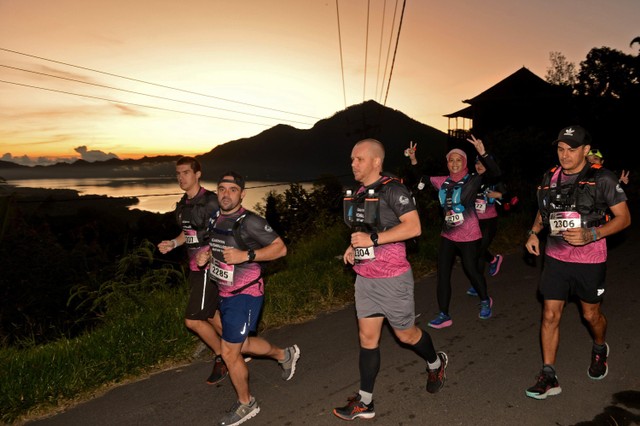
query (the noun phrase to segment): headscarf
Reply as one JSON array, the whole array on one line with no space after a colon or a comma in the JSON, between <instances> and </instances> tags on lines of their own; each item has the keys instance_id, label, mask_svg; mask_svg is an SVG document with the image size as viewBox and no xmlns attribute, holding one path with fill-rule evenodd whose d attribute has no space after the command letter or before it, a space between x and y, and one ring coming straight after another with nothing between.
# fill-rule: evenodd
<instances>
[{"instance_id":1,"label":"headscarf","mask_svg":"<svg viewBox=\"0 0 640 426\"><path fill-rule=\"evenodd\" d=\"M459 172L455 173L450 173L451 179L455 181L459 181L463 178L468 174L467 161L467 157L466 153L462 150L457 148L450 151L446 154L447 163L449 161L449 157L453 154L459 154L462 158L462 168Z\"/></svg>"}]
</instances>

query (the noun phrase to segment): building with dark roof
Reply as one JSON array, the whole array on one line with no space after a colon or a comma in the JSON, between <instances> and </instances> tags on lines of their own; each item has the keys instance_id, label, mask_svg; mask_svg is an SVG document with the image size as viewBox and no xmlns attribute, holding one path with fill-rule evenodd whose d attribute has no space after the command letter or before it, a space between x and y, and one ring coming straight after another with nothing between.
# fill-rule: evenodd
<instances>
[{"instance_id":1,"label":"building with dark roof","mask_svg":"<svg viewBox=\"0 0 640 426\"><path fill-rule=\"evenodd\" d=\"M445 115L449 120L448 131L451 142L466 138L471 131L477 136L482 138L491 133L507 128L520 130L530 128L538 128L544 132L549 131L554 132L563 127L575 118L575 109L572 105L570 88L550 84L523 66L517 71L491 87L472 98L462 101L470 106L450 114Z\"/></svg>"}]
</instances>

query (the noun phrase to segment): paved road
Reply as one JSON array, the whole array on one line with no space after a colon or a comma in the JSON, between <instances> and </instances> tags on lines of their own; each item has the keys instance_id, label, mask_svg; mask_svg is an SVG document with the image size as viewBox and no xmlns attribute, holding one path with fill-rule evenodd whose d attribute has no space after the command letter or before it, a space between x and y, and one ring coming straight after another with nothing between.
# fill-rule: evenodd
<instances>
[{"instance_id":1,"label":"paved road","mask_svg":"<svg viewBox=\"0 0 640 426\"><path fill-rule=\"evenodd\" d=\"M411 351L398 346L390 332L382 333L382 363L375 390L376 417L369 423L383 425L568 425L640 424L640 266L640 235L637 224L611 245L608 275L608 288L604 309L609 321L610 372L603 381L591 381L586 374L590 358L591 340L574 303L567 306L561 325L561 342L556 366L563 394L540 401L525 397L524 389L532 384L541 364L538 335L541 307L536 292L540 268L526 265L520 252L508 255L498 276L489 279L490 292L495 301L494 317L486 322L478 319L477 299L465 295L467 283L459 266L454 270L454 293L451 312L455 323L448 329L430 331L438 349L446 351L450 359L447 384L440 394L426 394L424 363ZM357 367L358 349L354 310L351 306L307 323L269 331L263 335L281 347L297 342L302 352L297 374L290 382L282 382L278 365L271 360L254 360L249 364L252 389L261 406L261 413L246 425L340 425L342 421L330 414L333 407L344 403L347 396L358 388L359 376ZM228 380L215 387L204 383L211 369L211 362L200 360L185 366L158 373L137 382L117 387L103 395L52 417L27 423L34 426L75 425L190 425L213 424L234 401L234 392ZM416 287L416 312L421 313L417 323L423 327L437 312L435 297L435 275L430 275L418 281Z\"/></svg>"}]
</instances>

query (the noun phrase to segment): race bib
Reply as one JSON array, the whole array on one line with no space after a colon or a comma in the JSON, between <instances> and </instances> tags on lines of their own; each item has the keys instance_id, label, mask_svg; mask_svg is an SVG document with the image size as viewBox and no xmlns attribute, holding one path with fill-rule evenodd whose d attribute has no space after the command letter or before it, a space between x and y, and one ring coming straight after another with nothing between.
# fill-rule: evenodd
<instances>
[{"instance_id":1,"label":"race bib","mask_svg":"<svg viewBox=\"0 0 640 426\"><path fill-rule=\"evenodd\" d=\"M575 228L580 228L582 223L581 217L580 213L576 212L568 211L570 212L555 212L551 213L549 221L550 225L550 236L559 236L563 232L568 229Z\"/></svg>"},{"instance_id":2,"label":"race bib","mask_svg":"<svg viewBox=\"0 0 640 426\"><path fill-rule=\"evenodd\" d=\"M475 204L475 210L479 213L485 213L486 211L487 203L485 199L476 199Z\"/></svg>"},{"instance_id":3,"label":"race bib","mask_svg":"<svg viewBox=\"0 0 640 426\"><path fill-rule=\"evenodd\" d=\"M369 247L359 248L355 248L355 260L357 261L370 260L375 260L375 255L374 248L375 247L371 246Z\"/></svg>"},{"instance_id":4,"label":"race bib","mask_svg":"<svg viewBox=\"0 0 640 426\"><path fill-rule=\"evenodd\" d=\"M234 269L234 265L229 265L214 258L210 263L209 273L210 272L212 278L217 281L219 285L228 286L233 286Z\"/></svg>"},{"instance_id":5,"label":"race bib","mask_svg":"<svg viewBox=\"0 0 640 426\"><path fill-rule=\"evenodd\" d=\"M197 235L197 231L195 230L186 230L183 232L185 236L185 243L189 245L198 244L199 242Z\"/></svg>"},{"instance_id":6,"label":"race bib","mask_svg":"<svg viewBox=\"0 0 640 426\"><path fill-rule=\"evenodd\" d=\"M462 212L458 213L455 212L451 210L445 216L445 223L446 223L448 227L456 227L462 225L464 222L464 217Z\"/></svg>"}]
</instances>

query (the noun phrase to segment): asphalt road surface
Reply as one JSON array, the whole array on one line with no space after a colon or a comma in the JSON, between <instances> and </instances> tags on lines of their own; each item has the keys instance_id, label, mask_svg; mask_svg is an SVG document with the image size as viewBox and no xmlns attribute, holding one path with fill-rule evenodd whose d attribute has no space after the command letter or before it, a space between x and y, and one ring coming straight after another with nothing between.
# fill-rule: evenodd
<instances>
[{"instance_id":1,"label":"asphalt road surface","mask_svg":"<svg viewBox=\"0 0 640 426\"><path fill-rule=\"evenodd\" d=\"M451 311L454 326L440 330L427 329L427 322L437 314L434 273L416 282L417 324L431 333L437 349L445 351L449 357L446 386L439 394L427 394L425 364L417 355L397 343L387 327L383 333L381 344L382 362L374 393L376 415L374 419L356 421L382 425L628 425L640 423L640 233L636 224L611 241L607 276L608 287L603 307L609 323L607 340L610 346L609 373L605 380L595 381L587 377L592 342L576 303L567 304L561 324L560 345L556 366L562 394L540 401L525 397L525 389L533 384L541 365L539 338L541 303L536 293L541 267L539 259L534 267L524 261L522 252L507 255L497 276L488 278L489 291L494 300L494 316L488 320L478 319L478 300L465 294L468 284L459 265L454 269ZM302 349L296 375L288 383L280 379L280 367L272 360L255 359L249 363L252 393L260 404L261 412L246 425L338 425L344 422L332 414L332 408L345 404L347 396L357 390L359 386L357 329L353 305L303 324L285 327L262 334L269 340L283 347L296 343ZM211 360L196 360L190 364L151 375L136 382L116 387L102 395L51 417L29 422L32 426L115 425L213 425L234 402L235 394L229 379L215 386L205 384L212 366Z\"/></svg>"}]
</instances>

